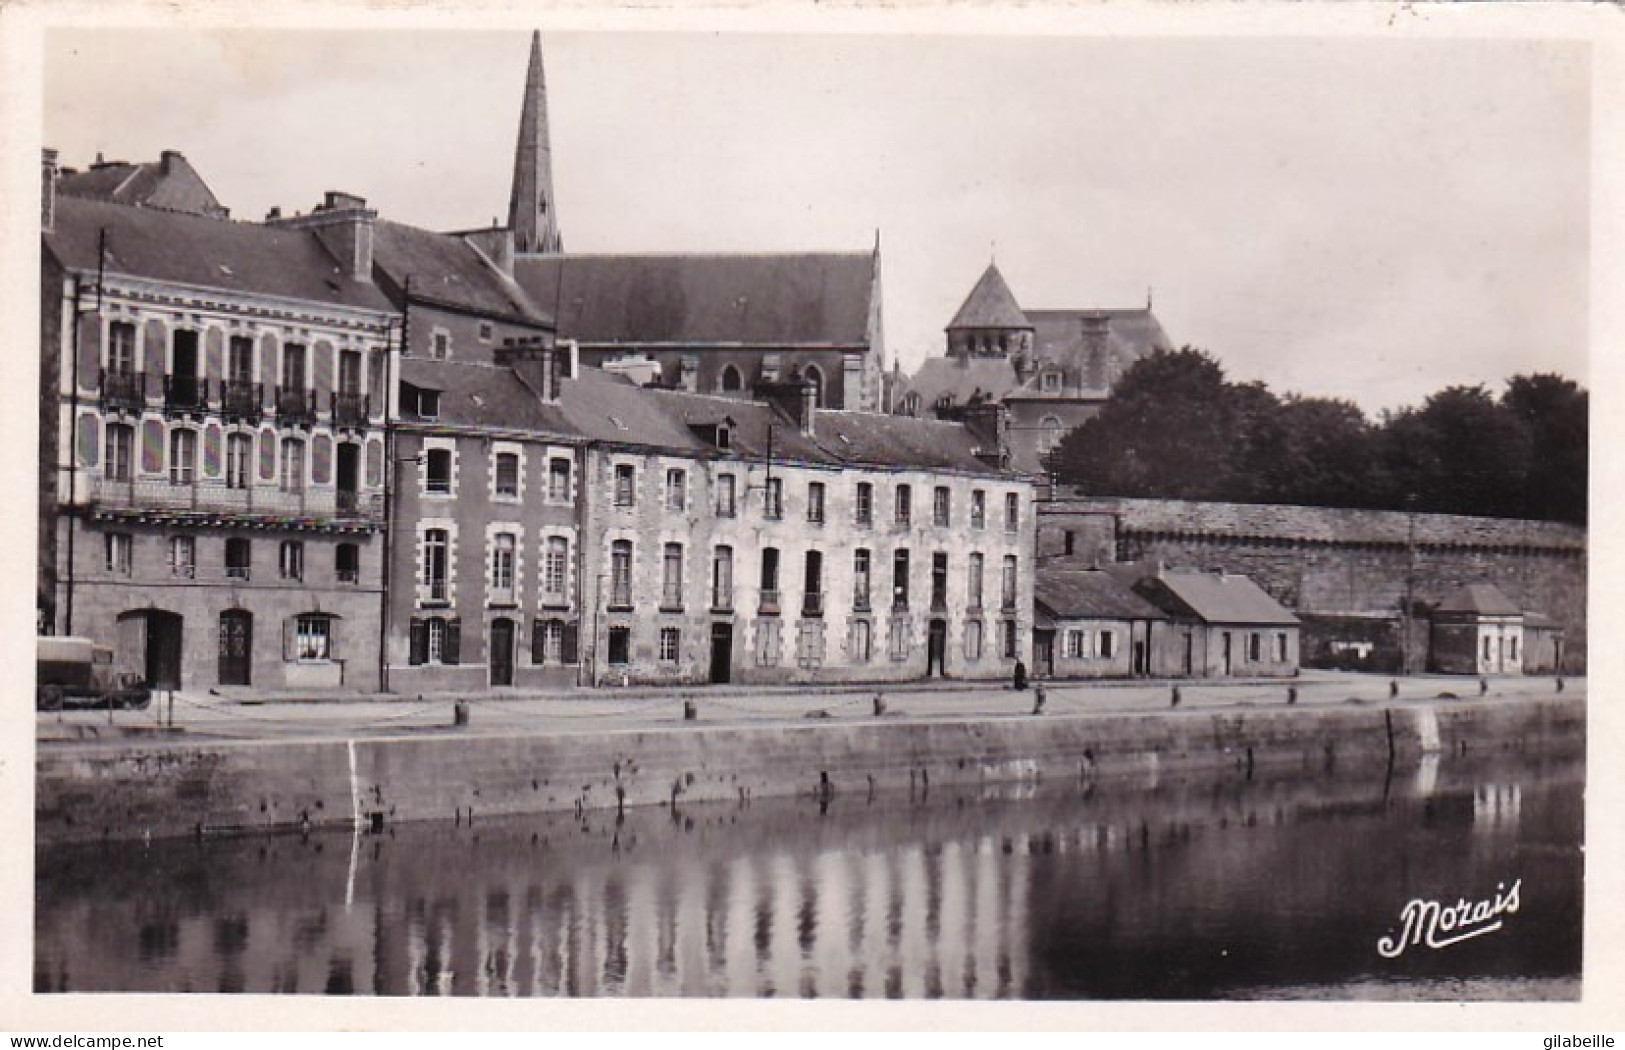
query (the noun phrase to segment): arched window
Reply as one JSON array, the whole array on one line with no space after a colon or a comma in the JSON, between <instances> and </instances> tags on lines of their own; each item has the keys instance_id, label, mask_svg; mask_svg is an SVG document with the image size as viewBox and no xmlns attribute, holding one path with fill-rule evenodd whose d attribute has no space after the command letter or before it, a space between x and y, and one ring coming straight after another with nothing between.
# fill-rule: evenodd
<instances>
[{"instance_id":1,"label":"arched window","mask_svg":"<svg viewBox=\"0 0 1625 1050\"><path fill-rule=\"evenodd\" d=\"M814 390L815 405L822 408L825 404L824 376L819 366L809 364L804 373L805 380L813 384Z\"/></svg>"},{"instance_id":2,"label":"arched window","mask_svg":"<svg viewBox=\"0 0 1625 1050\"><path fill-rule=\"evenodd\" d=\"M742 389L742 376L738 368L732 364L728 364L722 371L720 383L722 392L736 392Z\"/></svg>"},{"instance_id":3,"label":"arched window","mask_svg":"<svg viewBox=\"0 0 1625 1050\"><path fill-rule=\"evenodd\" d=\"M1064 436L1064 427L1060 419L1052 415L1048 415L1043 418L1040 425L1039 449L1046 452L1056 448L1061 442Z\"/></svg>"}]
</instances>

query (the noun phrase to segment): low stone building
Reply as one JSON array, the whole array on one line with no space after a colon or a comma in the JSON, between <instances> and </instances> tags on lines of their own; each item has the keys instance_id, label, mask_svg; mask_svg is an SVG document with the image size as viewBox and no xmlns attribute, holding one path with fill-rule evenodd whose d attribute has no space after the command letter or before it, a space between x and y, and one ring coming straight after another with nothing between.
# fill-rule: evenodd
<instances>
[{"instance_id":1,"label":"low stone building","mask_svg":"<svg viewBox=\"0 0 1625 1050\"><path fill-rule=\"evenodd\" d=\"M1063 679L1144 676L1150 674L1153 627L1166 626L1168 616L1106 571L1043 567L1035 580L1034 676Z\"/></svg>"},{"instance_id":2,"label":"low stone building","mask_svg":"<svg viewBox=\"0 0 1625 1050\"><path fill-rule=\"evenodd\" d=\"M1299 668L1299 620L1248 578L1226 573L1165 571L1140 579L1134 590L1167 614L1167 622L1151 632L1151 665L1155 674L1200 677L1269 677L1296 676Z\"/></svg>"},{"instance_id":3,"label":"low stone building","mask_svg":"<svg viewBox=\"0 0 1625 1050\"><path fill-rule=\"evenodd\" d=\"M1488 675L1493 674L1522 674L1524 667L1524 613L1498 588L1489 582L1463 585L1447 596L1432 610L1429 669L1441 673Z\"/></svg>"}]
</instances>

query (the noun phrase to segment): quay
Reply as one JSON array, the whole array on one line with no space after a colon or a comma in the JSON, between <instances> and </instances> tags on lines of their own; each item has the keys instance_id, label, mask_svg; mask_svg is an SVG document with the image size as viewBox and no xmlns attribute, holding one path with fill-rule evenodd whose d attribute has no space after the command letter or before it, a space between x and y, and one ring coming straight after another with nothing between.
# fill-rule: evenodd
<instances>
[{"instance_id":1,"label":"quay","mask_svg":"<svg viewBox=\"0 0 1625 1050\"><path fill-rule=\"evenodd\" d=\"M36 756L36 838L42 844L347 828L376 831L409 821L475 821L503 815L749 801L766 797L930 790L935 786L1054 783L1134 775L1153 789L1160 774L1227 770L1248 779L1260 768L1312 778L1369 775L1487 753L1584 754L1586 712L1585 679L1515 678L1477 679L1310 673L1294 681L1047 683L1044 710L1035 714L1035 692L942 682L916 688L885 687L878 715L874 687L828 690L747 688L373 699L188 695L176 699L172 726L165 696L144 712L40 714Z\"/></svg>"}]
</instances>

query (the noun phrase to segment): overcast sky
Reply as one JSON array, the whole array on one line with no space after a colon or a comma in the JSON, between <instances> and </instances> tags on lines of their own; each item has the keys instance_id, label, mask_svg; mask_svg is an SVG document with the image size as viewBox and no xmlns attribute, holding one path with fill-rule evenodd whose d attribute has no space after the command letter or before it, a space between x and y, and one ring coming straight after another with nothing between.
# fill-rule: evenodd
<instances>
[{"instance_id":1,"label":"overcast sky","mask_svg":"<svg viewBox=\"0 0 1625 1050\"><path fill-rule=\"evenodd\" d=\"M1349 397L1371 412L1415 403L1445 384L1499 384L1512 374L1553 370L1586 382L1590 60L1585 44L1430 40L1384 41L545 33L557 201L567 248L578 252L864 250L881 231L887 344L907 372L942 349L942 330L995 252L1023 307L1124 307L1142 304L1153 286L1156 312L1173 340L1213 351L1233 379L1264 379L1275 391ZM529 40L526 32L281 32L57 31L47 36L44 140L78 168L95 158L153 160L164 147L182 150L238 219L259 219L271 205L307 211L327 188L361 193L388 218L436 228L466 228L505 214Z\"/></svg>"}]
</instances>

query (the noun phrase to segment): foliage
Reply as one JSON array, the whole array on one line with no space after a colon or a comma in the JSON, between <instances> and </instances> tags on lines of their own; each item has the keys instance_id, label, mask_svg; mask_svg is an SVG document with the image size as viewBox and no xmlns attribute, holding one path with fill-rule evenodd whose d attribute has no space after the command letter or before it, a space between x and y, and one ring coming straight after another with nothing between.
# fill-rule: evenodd
<instances>
[{"instance_id":1,"label":"foliage","mask_svg":"<svg viewBox=\"0 0 1625 1050\"><path fill-rule=\"evenodd\" d=\"M1221 366L1206 352L1188 348L1151 353L1127 370L1099 414L1071 432L1051 454L1048 465L1059 481L1098 495L1390 509L1586 522L1588 393L1572 381L1549 373L1513 377L1499 399L1483 386L1445 388L1420 406L1386 414L1375 424L1347 400L1272 394L1262 383L1227 382Z\"/></svg>"}]
</instances>

